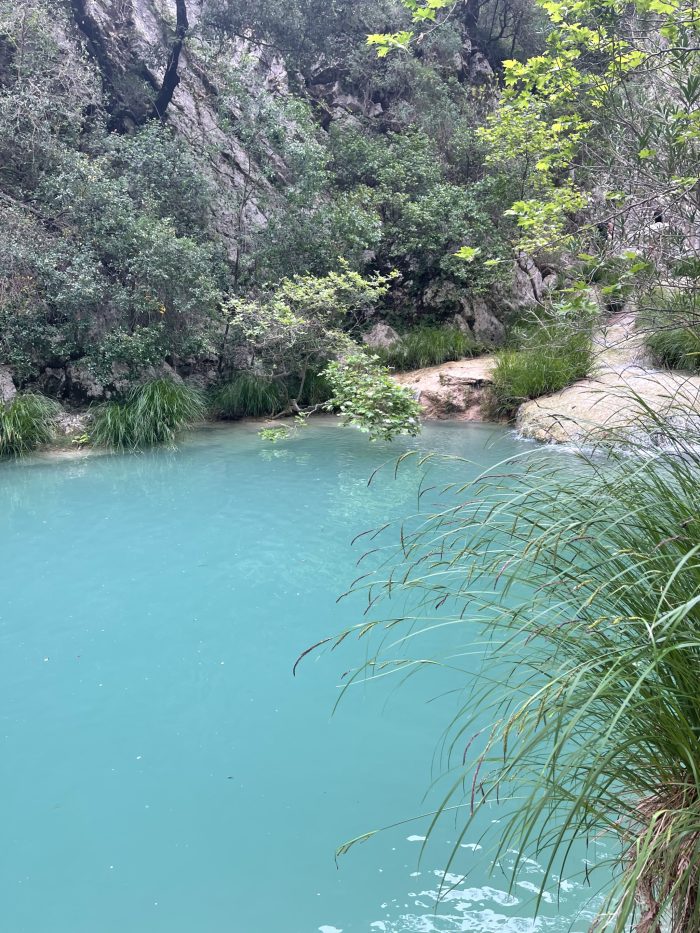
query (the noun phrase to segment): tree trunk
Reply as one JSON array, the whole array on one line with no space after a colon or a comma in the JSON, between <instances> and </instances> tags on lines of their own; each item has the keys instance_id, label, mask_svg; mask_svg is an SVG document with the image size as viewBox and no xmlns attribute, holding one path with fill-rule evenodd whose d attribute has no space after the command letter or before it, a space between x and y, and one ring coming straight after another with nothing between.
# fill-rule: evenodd
<instances>
[{"instance_id":1,"label":"tree trunk","mask_svg":"<svg viewBox=\"0 0 700 933\"><path fill-rule=\"evenodd\" d=\"M171 48L162 84L154 102L151 118L163 120L168 106L171 101L175 90L180 80L178 72L179 59L189 25L185 0L176 0L176 32L175 39Z\"/></svg>"}]
</instances>

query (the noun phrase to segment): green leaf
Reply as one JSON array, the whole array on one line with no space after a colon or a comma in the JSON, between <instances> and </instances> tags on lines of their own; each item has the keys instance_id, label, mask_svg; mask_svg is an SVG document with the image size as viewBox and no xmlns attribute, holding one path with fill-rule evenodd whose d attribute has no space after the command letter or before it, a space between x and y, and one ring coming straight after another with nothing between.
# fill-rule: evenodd
<instances>
[{"instance_id":1,"label":"green leaf","mask_svg":"<svg viewBox=\"0 0 700 933\"><path fill-rule=\"evenodd\" d=\"M473 262L481 253L481 249L477 247L463 246L453 254L458 258L469 263Z\"/></svg>"}]
</instances>

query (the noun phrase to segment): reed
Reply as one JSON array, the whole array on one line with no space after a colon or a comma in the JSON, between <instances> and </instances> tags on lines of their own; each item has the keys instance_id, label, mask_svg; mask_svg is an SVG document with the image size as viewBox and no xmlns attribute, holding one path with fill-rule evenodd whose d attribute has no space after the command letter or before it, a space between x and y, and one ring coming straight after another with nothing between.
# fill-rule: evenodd
<instances>
[{"instance_id":1,"label":"reed","mask_svg":"<svg viewBox=\"0 0 700 933\"><path fill-rule=\"evenodd\" d=\"M606 841L614 879L593 928L597 930L682 933L700 929L700 512L700 427L680 411L669 422L642 411L637 442L621 436L615 446L579 455L574 467L563 470L560 457L543 447L498 465L467 486L446 492L454 497L411 533L402 528L401 545L383 568L355 587L368 590L371 617L354 630L364 639L376 627L384 641L353 676L383 676L444 664L454 671L463 653L486 652L480 675L465 679L465 699L457 704L444 738L450 764L448 786L430 830L444 817L464 812L448 868L458 859L461 844L483 807L488 809L494 871L505 863L507 852L516 852L512 884L526 857L537 858L545 869L539 898L581 867L570 863L571 846L578 839ZM462 626L463 642L446 657L425 656L420 639L442 625ZM490 711L491 730L481 737L475 731L485 709ZM587 877L603 864L586 867Z\"/></svg>"},{"instance_id":2,"label":"reed","mask_svg":"<svg viewBox=\"0 0 700 933\"><path fill-rule=\"evenodd\" d=\"M18 395L9 403L4 405L0 404L0 457L19 456L51 442L55 434L55 420L60 408L58 403L42 395L29 393Z\"/></svg>"},{"instance_id":3,"label":"reed","mask_svg":"<svg viewBox=\"0 0 700 933\"><path fill-rule=\"evenodd\" d=\"M508 349L500 352L493 376L493 385L491 391L492 404L496 414L510 416L525 401L558 391L583 378L589 373L593 360L590 329L586 328L580 329L554 324L545 324L530 337L521 349Z\"/></svg>"},{"instance_id":4,"label":"reed","mask_svg":"<svg viewBox=\"0 0 700 933\"><path fill-rule=\"evenodd\" d=\"M476 340L457 327L443 327L421 326L409 331L401 337L399 342L390 347L374 351L384 364L398 371L407 371L441 364L445 362L478 356L483 350Z\"/></svg>"},{"instance_id":5,"label":"reed","mask_svg":"<svg viewBox=\"0 0 700 933\"><path fill-rule=\"evenodd\" d=\"M243 371L238 373L230 380L216 387L211 394L210 409L214 417L226 420L247 417L260 417L269 416L279 413L283 407L283 393L278 383L265 376L249 371Z\"/></svg>"},{"instance_id":6,"label":"reed","mask_svg":"<svg viewBox=\"0 0 700 933\"><path fill-rule=\"evenodd\" d=\"M197 390L169 379L155 379L132 389L124 400L102 403L93 410L90 439L94 445L119 450L139 450L158 445L172 443L179 432L203 419L205 412L205 406L201 393Z\"/></svg>"},{"instance_id":7,"label":"reed","mask_svg":"<svg viewBox=\"0 0 700 933\"><path fill-rule=\"evenodd\" d=\"M660 365L673 370L700 371L700 305L696 291L689 291L665 289L656 291L641 307L637 323L639 329L643 332L645 343L654 361Z\"/></svg>"}]
</instances>

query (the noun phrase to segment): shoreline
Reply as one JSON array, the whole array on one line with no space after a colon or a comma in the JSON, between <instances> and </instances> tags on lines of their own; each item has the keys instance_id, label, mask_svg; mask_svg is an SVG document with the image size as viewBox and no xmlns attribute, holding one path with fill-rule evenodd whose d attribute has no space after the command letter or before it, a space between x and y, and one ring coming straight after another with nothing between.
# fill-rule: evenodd
<instances>
[{"instance_id":1,"label":"shoreline","mask_svg":"<svg viewBox=\"0 0 700 933\"><path fill-rule=\"evenodd\" d=\"M615 315L594 334L595 364L587 377L557 392L523 402L512 421L489 417L484 412L484 404L497 362L495 353L394 374L392 379L411 390L423 411L422 420L426 422L448 421L493 424L509 424L522 438L548 443L581 445L606 439L641 426L644 413L659 417L700 418L700 375L654 368L646 358L641 334L635 330L635 313L622 311ZM108 454L114 451L75 442L87 433L89 409L64 409L57 421L57 438L53 443L30 454L34 459L72 461ZM258 430L284 423L284 419L246 417L234 420L202 421L192 429L226 429L237 426ZM316 413L313 418L339 418L331 413Z\"/></svg>"}]
</instances>

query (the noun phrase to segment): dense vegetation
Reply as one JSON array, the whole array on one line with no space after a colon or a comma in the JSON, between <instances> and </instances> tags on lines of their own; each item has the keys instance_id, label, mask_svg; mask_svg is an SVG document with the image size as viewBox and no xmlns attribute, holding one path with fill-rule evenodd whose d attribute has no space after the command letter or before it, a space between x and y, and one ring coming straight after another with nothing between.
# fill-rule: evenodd
<instances>
[{"instance_id":1,"label":"dense vegetation","mask_svg":"<svg viewBox=\"0 0 700 933\"><path fill-rule=\"evenodd\" d=\"M0 2L0 364L8 366L16 384L77 404L108 398L125 400L133 385L176 372L215 392L213 409L224 415L273 411L303 397L308 385L338 353L343 334L355 342L380 312L403 332L427 323L437 329L460 311L473 326L469 301L486 295L497 316L500 301L516 301L508 292L508 263L516 225L506 216L514 175L488 163L485 143L476 133L493 101L496 74L505 55L535 49L545 20L534 5L515 10L487 4L476 20L457 18L423 43L420 55L380 59L366 43L367 34L409 22L409 13L391 0L353 5L352 13L302 0L292 5L207 2L195 23L186 3L177 6L177 20L163 19L163 35L140 34L154 60L143 55L134 30L147 28L136 13L115 23L124 44L113 46L98 7L30 0L22 5ZM318 316L333 275L353 279L354 297L369 283L359 303L342 294L330 322ZM205 98L207 129L186 109L190 81ZM296 320L282 353L271 350L284 322L277 311L289 306ZM447 337L442 359L473 349L478 339ZM158 72L157 57L178 65L181 39L187 48L188 62ZM464 262L455 253L478 246L479 262ZM255 400L250 391L268 381L268 399ZM336 337L318 340L331 323Z\"/></svg>"},{"instance_id":2,"label":"dense vegetation","mask_svg":"<svg viewBox=\"0 0 700 933\"><path fill-rule=\"evenodd\" d=\"M50 442L54 435L54 421L59 407L56 402L40 395L28 394L18 395L10 402L0 406L0 456L17 456L35 449Z\"/></svg>"},{"instance_id":3,"label":"dense vegetation","mask_svg":"<svg viewBox=\"0 0 700 933\"><path fill-rule=\"evenodd\" d=\"M95 412L91 426L91 439L97 446L105 446L120 450L138 450L159 444L172 442L178 432L202 419L205 412L205 404L200 392L193 388L167 379L159 379L134 387L122 401L108 401L99 406Z\"/></svg>"}]
</instances>

